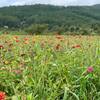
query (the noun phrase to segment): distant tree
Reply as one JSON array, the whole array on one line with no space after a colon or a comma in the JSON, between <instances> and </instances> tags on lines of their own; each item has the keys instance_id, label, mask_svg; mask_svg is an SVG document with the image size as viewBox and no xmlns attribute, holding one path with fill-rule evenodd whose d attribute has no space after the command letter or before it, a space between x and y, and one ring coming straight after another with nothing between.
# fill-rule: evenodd
<instances>
[{"instance_id":1,"label":"distant tree","mask_svg":"<svg viewBox=\"0 0 100 100\"><path fill-rule=\"evenodd\" d=\"M48 30L48 25L44 24L40 25L42 24L33 24L27 28L25 28L25 31L32 34L42 34L47 28Z\"/></svg>"}]
</instances>

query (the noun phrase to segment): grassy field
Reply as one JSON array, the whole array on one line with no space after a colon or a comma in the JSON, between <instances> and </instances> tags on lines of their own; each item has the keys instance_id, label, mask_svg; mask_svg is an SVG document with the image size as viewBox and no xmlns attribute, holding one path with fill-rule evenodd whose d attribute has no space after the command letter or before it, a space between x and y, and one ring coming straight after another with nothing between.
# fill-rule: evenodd
<instances>
[{"instance_id":1,"label":"grassy field","mask_svg":"<svg viewBox=\"0 0 100 100\"><path fill-rule=\"evenodd\" d=\"M27 36L29 35L24 36L6 35L1 35L0 38L0 92L1 90L0 95L1 100L5 100L4 97L8 100L100 100L100 37L92 36L62 36L58 35L52 36Z\"/></svg>"}]
</instances>

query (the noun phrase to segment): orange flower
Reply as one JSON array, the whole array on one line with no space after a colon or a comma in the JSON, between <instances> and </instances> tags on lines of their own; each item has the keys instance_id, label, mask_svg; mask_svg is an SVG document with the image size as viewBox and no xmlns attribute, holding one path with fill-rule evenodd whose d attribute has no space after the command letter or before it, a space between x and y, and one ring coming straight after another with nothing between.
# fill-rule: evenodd
<instances>
[{"instance_id":1,"label":"orange flower","mask_svg":"<svg viewBox=\"0 0 100 100\"><path fill-rule=\"evenodd\" d=\"M15 40L16 39L20 38L18 36L14 36Z\"/></svg>"},{"instance_id":2,"label":"orange flower","mask_svg":"<svg viewBox=\"0 0 100 100\"><path fill-rule=\"evenodd\" d=\"M29 40L29 38L24 38L25 41Z\"/></svg>"},{"instance_id":3,"label":"orange flower","mask_svg":"<svg viewBox=\"0 0 100 100\"><path fill-rule=\"evenodd\" d=\"M59 35L56 35L56 38L60 40L63 40L63 36Z\"/></svg>"},{"instance_id":4,"label":"orange flower","mask_svg":"<svg viewBox=\"0 0 100 100\"><path fill-rule=\"evenodd\" d=\"M81 46L79 45L74 45L76 46L72 46L72 48L81 48Z\"/></svg>"},{"instance_id":5,"label":"orange flower","mask_svg":"<svg viewBox=\"0 0 100 100\"><path fill-rule=\"evenodd\" d=\"M18 40L19 37L18 36L14 36L13 38L14 40Z\"/></svg>"},{"instance_id":6,"label":"orange flower","mask_svg":"<svg viewBox=\"0 0 100 100\"><path fill-rule=\"evenodd\" d=\"M29 44L29 42L27 41L25 41L24 44Z\"/></svg>"}]
</instances>

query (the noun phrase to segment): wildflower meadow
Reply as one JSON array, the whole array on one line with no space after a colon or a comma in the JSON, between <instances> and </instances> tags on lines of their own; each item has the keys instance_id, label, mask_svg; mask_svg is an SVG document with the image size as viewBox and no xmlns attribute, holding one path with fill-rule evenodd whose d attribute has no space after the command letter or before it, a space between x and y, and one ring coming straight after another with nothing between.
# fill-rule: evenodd
<instances>
[{"instance_id":1,"label":"wildflower meadow","mask_svg":"<svg viewBox=\"0 0 100 100\"><path fill-rule=\"evenodd\" d=\"M47 36L43 36L39 35L35 36L23 35L1 35L0 38L0 100L100 100L100 37L98 36L65 36L61 35Z\"/></svg>"}]
</instances>

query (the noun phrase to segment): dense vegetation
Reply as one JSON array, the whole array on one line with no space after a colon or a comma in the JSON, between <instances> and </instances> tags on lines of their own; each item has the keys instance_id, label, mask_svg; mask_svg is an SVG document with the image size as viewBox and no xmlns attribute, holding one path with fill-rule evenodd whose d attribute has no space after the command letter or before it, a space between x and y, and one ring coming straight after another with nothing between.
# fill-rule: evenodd
<instances>
[{"instance_id":1,"label":"dense vegetation","mask_svg":"<svg viewBox=\"0 0 100 100\"><path fill-rule=\"evenodd\" d=\"M6 7L0 8L0 26L1 30L7 31L8 30L23 30L29 33L33 33L31 34L38 33L36 34L45 33L49 33L47 34L54 32L62 33L67 34L100 34L100 5L88 6L72 6L66 7L60 6L42 5L26 5L24 6L16 6Z\"/></svg>"}]
</instances>

